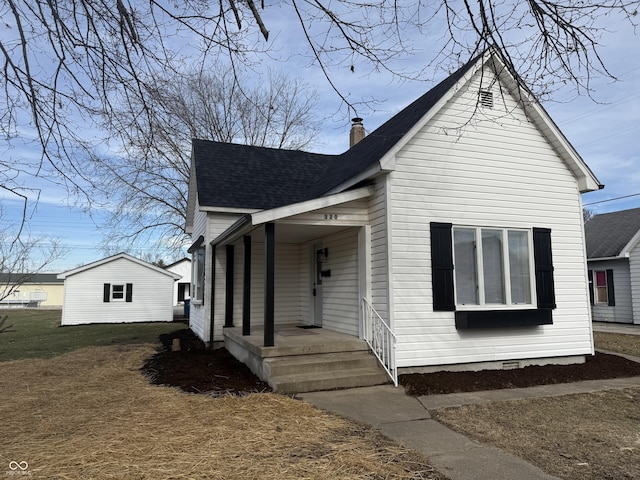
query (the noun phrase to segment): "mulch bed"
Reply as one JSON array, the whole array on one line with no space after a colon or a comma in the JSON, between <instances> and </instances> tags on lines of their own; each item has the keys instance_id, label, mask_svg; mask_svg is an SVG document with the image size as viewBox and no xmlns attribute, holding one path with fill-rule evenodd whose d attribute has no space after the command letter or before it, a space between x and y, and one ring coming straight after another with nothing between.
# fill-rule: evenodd
<instances>
[{"instance_id":1,"label":"mulch bed","mask_svg":"<svg viewBox=\"0 0 640 480\"><path fill-rule=\"evenodd\" d=\"M160 335L160 340L163 345L163 350L148 359L141 370L148 376L152 384L173 386L190 393L202 393L214 396L229 394L241 395L251 393L272 391L270 387L251 372L247 366L237 360L224 348L212 350L206 349L204 343L197 338L190 329L184 329L168 334ZM181 350L174 352L170 350L175 338L180 339Z\"/></svg>"},{"instance_id":2,"label":"mulch bed","mask_svg":"<svg viewBox=\"0 0 640 480\"><path fill-rule=\"evenodd\" d=\"M238 361L225 349L207 350L202 342L187 328L170 334L161 335L162 351L148 359L142 369L153 384L174 386L191 393L201 393L214 396L229 394L241 395L256 392L271 392L270 387L251 372L247 366ZM598 353L583 364L534 366L511 370L486 370L475 372L444 372L400 375L399 382L404 387L407 394L415 396L525 387L548 384L566 383L587 380L640 376L640 364L615 355ZM172 353L171 348L174 338L180 338L181 351Z\"/></svg>"}]
</instances>

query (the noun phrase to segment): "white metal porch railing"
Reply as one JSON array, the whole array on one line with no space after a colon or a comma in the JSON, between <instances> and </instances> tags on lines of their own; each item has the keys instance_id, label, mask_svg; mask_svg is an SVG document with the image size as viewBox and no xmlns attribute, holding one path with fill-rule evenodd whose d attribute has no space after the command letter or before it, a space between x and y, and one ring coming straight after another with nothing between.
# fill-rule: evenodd
<instances>
[{"instance_id":1,"label":"white metal porch railing","mask_svg":"<svg viewBox=\"0 0 640 480\"><path fill-rule=\"evenodd\" d=\"M364 338L383 367L393 381L394 385L398 386L396 363L396 338L394 333L372 305L364 298L362 298L362 307L364 323Z\"/></svg>"}]
</instances>

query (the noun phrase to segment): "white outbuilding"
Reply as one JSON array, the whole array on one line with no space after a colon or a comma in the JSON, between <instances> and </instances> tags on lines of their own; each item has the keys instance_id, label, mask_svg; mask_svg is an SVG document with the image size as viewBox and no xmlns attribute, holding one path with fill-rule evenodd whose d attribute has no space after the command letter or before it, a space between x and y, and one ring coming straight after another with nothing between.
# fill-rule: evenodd
<instances>
[{"instance_id":1,"label":"white outbuilding","mask_svg":"<svg viewBox=\"0 0 640 480\"><path fill-rule=\"evenodd\" d=\"M124 253L118 254L59 274L58 278L64 280L64 298L61 325L72 325L98 323L165 322L173 321L173 300L174 284L182 276Z\"/></svg>"}]
</instances>

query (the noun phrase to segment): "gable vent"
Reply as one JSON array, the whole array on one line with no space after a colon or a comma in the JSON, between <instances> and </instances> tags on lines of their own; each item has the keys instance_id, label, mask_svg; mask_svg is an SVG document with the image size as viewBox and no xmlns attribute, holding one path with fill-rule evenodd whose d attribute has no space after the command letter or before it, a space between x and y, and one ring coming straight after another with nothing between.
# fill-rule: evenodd
<instances>
[{"instance_id":1,"label":"gable vent","mask_svg":"<svg viewBox=\"0 0 640 480\"><path fill-rule=\"evenodd\" d=\"M493 108L493 92L489 90L479 90L479 102L482 107L489 108Z\"/></svg>"}]
</instances>

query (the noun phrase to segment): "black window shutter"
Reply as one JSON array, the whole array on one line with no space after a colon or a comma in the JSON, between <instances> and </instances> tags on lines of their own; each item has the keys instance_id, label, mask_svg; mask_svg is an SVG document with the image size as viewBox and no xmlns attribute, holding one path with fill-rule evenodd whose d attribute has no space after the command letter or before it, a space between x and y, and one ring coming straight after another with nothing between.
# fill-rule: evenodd
<instances>
[{"instance_id":1,"label":"black window shutter","mask_svg":"<svg viewBox=\"0 0 640 480\"><path fill-rule=\"evenodd\" d=\"M536 282L537 301L539 309L556 309L555 296L555 291L553 274L554 270L552 258L551 230L546 228L533 228L533 235L534 255Z\"/></svg>"},{"instance_id":2,"label":"black window shutter","mask_svg":"<svg viewBox=\"0 0 640 480\"><path fill-rule=\"evenodd\" d=\"M613 275L613 269L606 269L607 286L608 302L608 306L615 306L614 280Z\"/></svg>"},{"instance_id":3,"label":"black window shutter","mask_svg":"<svg viewBox=\"0 0 640 480\"><path fill-rule=\"evenodd\" d=\"M104 283L103 288L103 302L109 302L111 293L110 292L110 284L108 283Z\"/></svg>"},{"instance_id":4,"label":"black window shutter","mask_svg":"<svg viewBox=\"0 0 640 480\"><path fill-rule=\"evenodd\" d=\"M593 280L593 270L588 270L588 282L590 301L591 305L595 305L595 298Z\"/></svg>"},{"instance_id":5,"label":"black window shutter","mask_svg":"<svg viewBox=\"0 0 640 480\"><path fill-rule=\"evenodd\" d=\"M430 222L431 246L432 283L433 295L433 307L434 311L455 311L454 284L453 269L454 271L452 244L452 224L446 223Z\"/></svg>"},{"instance_id":6,"label":"black window shutter","mask_svg":"<svg viewBox=\"0 0 640 480\"><path fill-rule=\"evenodd\" d=\"M132 302L132 285L131 283L127 283L126 286L126 296L125 301L128 302Z\"/></svg>"}]
</instances>

